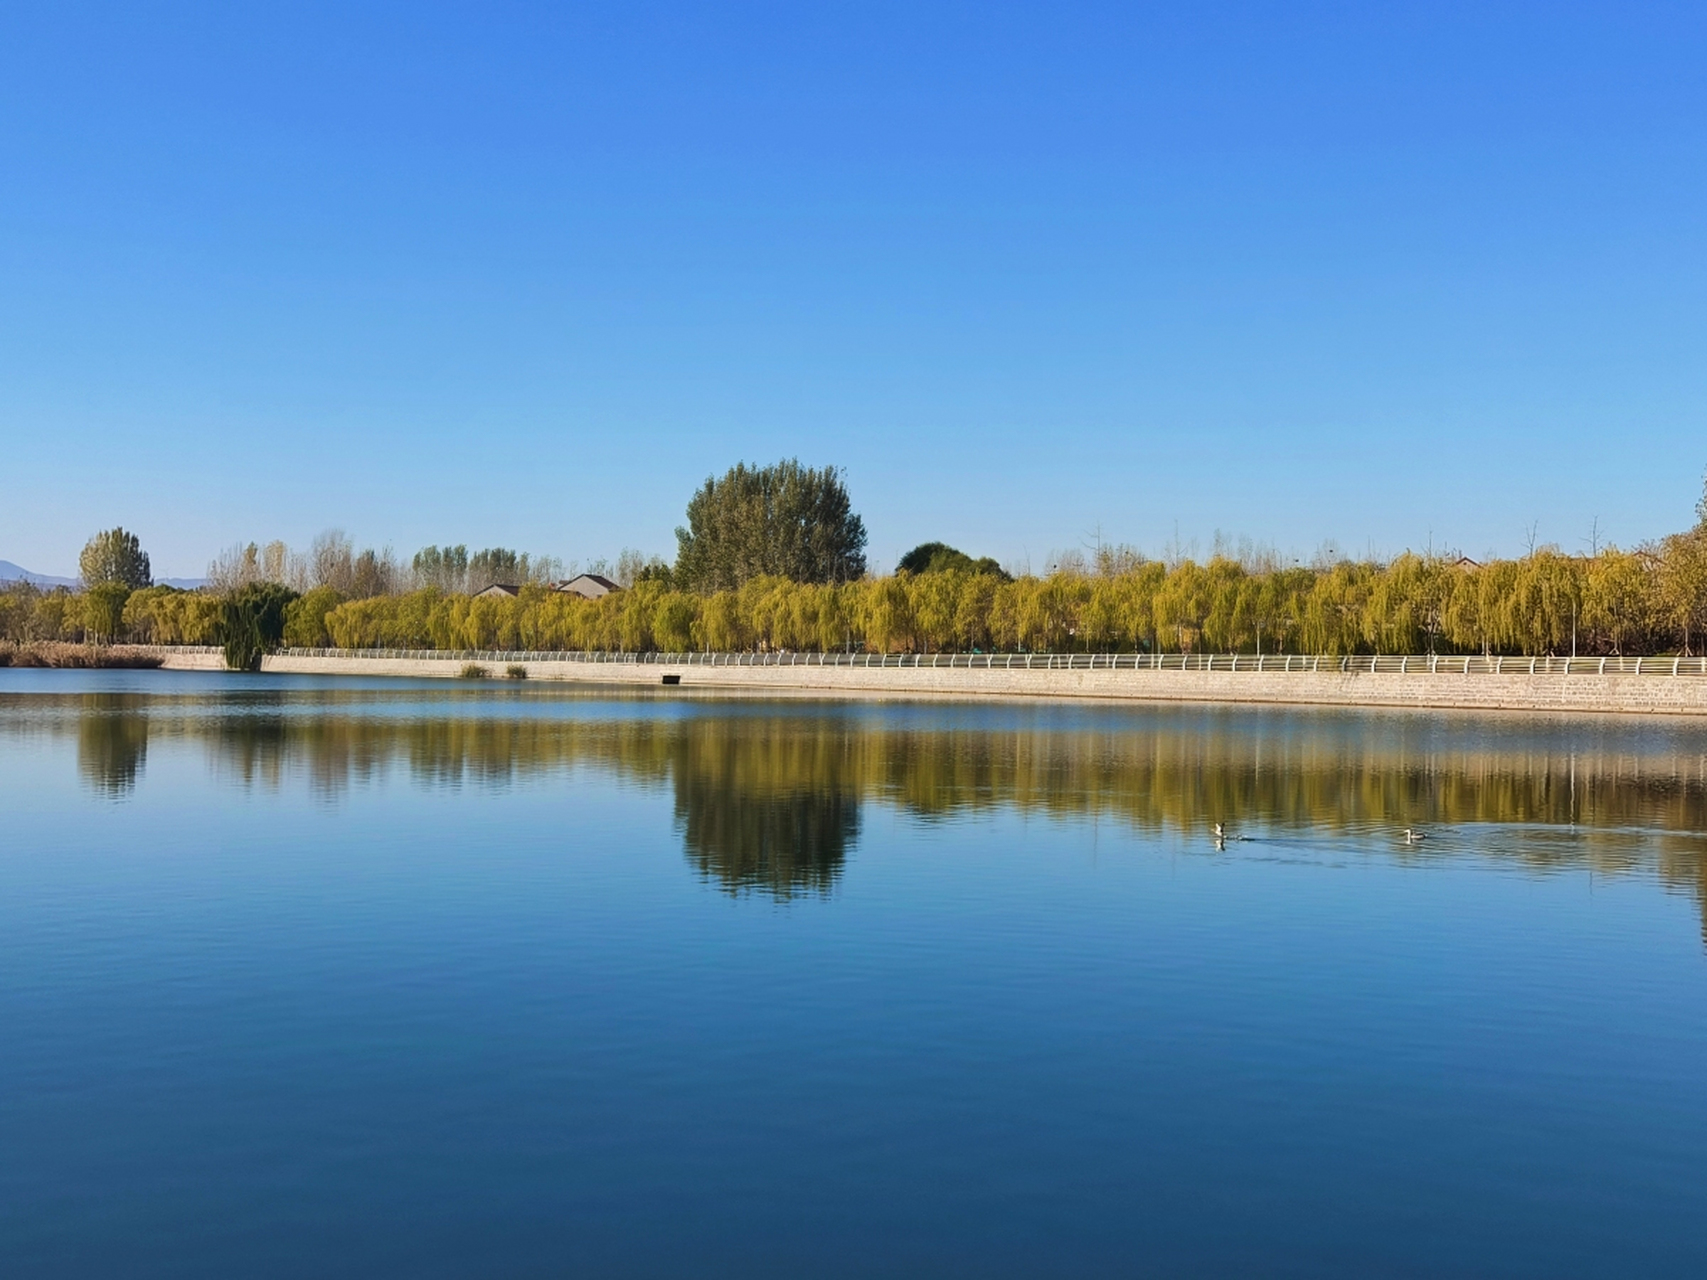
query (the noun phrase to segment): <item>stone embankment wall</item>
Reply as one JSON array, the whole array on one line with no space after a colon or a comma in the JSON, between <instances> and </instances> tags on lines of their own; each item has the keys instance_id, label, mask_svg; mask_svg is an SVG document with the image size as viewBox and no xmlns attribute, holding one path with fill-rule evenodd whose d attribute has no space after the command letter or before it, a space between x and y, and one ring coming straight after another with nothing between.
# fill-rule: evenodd
<instances>
[{"instance_id":1,"label":"stone embankment wall","mask_svg":"<svg viewBox=\"0 0 1707 1280\"><path fill-rule=\"evenodd\" d=\"M1179 670L1115 669L1075 670L828 666L719 666L529 659L513 663L526 668L528 680L659 687L668 676L685 689L854 697L1083 698L1137 702L1184 702L1693 715L1707 716L1707 676L1685 674L1501 673ZM315 656L284 653L265 658L263 670L271 673L446 678L459 677L467 658ZM217 652L162 649L166 669L222 670L225 665ZM479 662L497 678L512 662L501 655Z\"/></svg>"}]
</instances>

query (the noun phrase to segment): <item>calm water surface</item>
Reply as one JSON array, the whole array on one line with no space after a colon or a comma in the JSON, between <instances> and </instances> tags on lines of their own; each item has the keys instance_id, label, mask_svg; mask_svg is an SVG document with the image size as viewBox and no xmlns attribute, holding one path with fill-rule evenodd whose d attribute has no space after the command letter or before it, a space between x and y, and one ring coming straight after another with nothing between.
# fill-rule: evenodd
<instances>
[{"instance_id":1,"label":"calm water surface","mask_svg":"<svg viewBox=\"0 0 1707 1280\"><path fill-rule=\"evenodd\" d=\"M0 671L0 1275L21 1276L587 1275L592 1276L1707 1276L1707 726L1678 722L1076 706L732 701L541 688L169 674ZM1218 851L1207 832L1220 819L1239 836Z\"/></svg>"}]
</instances>

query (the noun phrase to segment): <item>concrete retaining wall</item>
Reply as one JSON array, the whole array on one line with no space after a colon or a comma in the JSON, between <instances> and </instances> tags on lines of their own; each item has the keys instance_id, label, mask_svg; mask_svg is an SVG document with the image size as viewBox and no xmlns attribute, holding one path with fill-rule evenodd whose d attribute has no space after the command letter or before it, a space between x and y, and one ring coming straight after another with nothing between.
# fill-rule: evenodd
<instances>
[{"instance_id":1,"label":"concrete retaining wall","mask_svg":"<svg viewBox=\"0 0 1707 1280\"><path fill-rule=\"evenodd\" d=\"M1707 715L1707 677L1613 674L1435 674L1149 670L1013 670L783 666L718 667L532 660L524 662L530 680L659 687L665 674L679 677L682 688L859 697L923 696L1021 698L1087 698L1142 702L1195 702L1694 715ZM455 678L466 664L462 660L275 655L264 659L263 670L277 673ZM176 653L167 649L167 669L223 670L218 653ZM507 662L483 663L493 676L503 676Z\"/></svg>"}]
</instances>

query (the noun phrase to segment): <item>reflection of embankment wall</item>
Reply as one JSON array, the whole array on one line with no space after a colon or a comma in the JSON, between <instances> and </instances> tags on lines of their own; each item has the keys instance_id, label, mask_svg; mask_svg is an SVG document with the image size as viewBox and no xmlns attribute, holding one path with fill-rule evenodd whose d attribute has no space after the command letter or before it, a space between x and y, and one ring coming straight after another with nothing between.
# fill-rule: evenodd
<instances>
[{"instance_id":1,"label":"reflection of embankment wall","mask_svg":"<svg viewBox=\"0 0 1707 1280\"><path fill-rule=\"evenodd\" d=\"M1707 715L1707 676L1668 674L1670 659L1651 662L1662 674L1558 673L1427 672L1311 670L1076 669L811 665L704 665L650 660L638 663L538 659L498 654L482 660L495 676L510 664L526 667L528 679L657 686L665 676L677 677L684 688L858 697L923 696L1022 698L1090 698L1140 702L1188 702L1640 714ZM416 657L318 656L286 653L266 657L263 669L268 672L442 678L460 675L466 656ZM216 652L162 649L167 669L224 669Z\"/></svg>"}]
</instances>

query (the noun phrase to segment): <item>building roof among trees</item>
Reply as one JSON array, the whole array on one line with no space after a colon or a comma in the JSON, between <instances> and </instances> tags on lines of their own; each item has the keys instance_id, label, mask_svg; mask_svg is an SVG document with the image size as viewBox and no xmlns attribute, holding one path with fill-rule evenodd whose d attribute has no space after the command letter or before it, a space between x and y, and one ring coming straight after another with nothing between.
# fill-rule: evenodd
<instances>
[{"instance_id":1,"label":"building roof among trees","mask_svg":"<svg viewBox=\"0 0 1707 1280\"><path fill-rule=\"evenodd\" d=\"M557 591L576 594L589 599L597 599L622 589L619 584L599 574L583 573L569 580L555 584L553 589Z\"/></svg>"}]
</instances>

